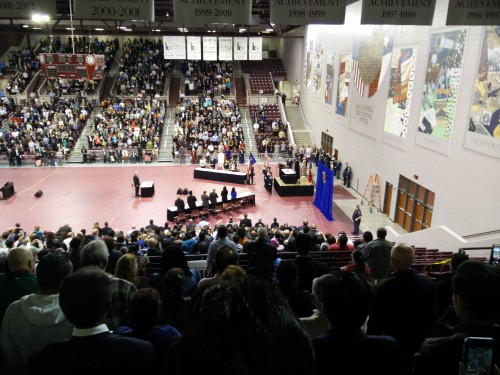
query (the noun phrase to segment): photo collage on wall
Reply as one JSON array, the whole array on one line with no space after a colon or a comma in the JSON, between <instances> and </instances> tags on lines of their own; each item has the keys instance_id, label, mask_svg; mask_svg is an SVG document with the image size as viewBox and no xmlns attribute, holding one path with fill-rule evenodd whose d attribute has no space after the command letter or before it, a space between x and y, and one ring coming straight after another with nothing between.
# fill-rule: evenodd
<instances>
[{"instance_id":1,"label":"photo collage on wall","mask_svg":"<svg viewBox=\"0 0 500 375\"><path fill-rule=\"evenodd\" d=\"M410 48L394 48L392 56L392 61L390 71L390 81L388 97L386 106L386 110L384 126L384 131L397 137L406 138L408 129L412 95L415 76L415 72L417 53L417 48L408 47Z\"/></svg>"},{"instance_id":2,"label":"photo collage on wall","mask_svg":"<svg viewBox=\"0 0 500 375\"><path fill-rule=\"evenodd\" d=\"M450 31L436 32L431 34L430 44L422 102L420 112L418 131L436 138L447 140L451 139L462 72L462 66L467 33L465 28Z\"/></svg>"},{"instance_id":3,"label":"photo collage on wall","mask_svg":"<svg viewBox=\"0 0 500 375\"><path fill-rule=\"evenodd\" d=\"M323 72L322 61L323 63L323 48L322 44L317 41L313 39L308 39L306 46L306 50L304 66L305 70L304 75L304 87L310 87L313 94L319 96L321 93L321 87Z\"/></svg>"},{"instance_id":4,"label":"photo collage on wall","mask_svg":"<svg viewBox=\"0 0 500 375\"><path fill-rule=\"evenodd\" d=\"M500 26L487 26L485 29L474 88L474 92L471 105L469 123L466 138L466 147L484 153L494 156L500 157Z\"/></svg>"},{"instance_id":5,"label":"photo collage on wall","mask_svg":"<svg viewBox=\"0 0 500 375\"><path fill-rule=\"evenodd\" d=\"M338 72L338 81L336 101L336 114L346 117L347 106L349 94L349 86L351 74L351 66L352 54L345 54L340 56L340 60Z\"/></svg>"},{"instance_id":6,"label":"photo collage on wall","mask_svg":"<svg viewBox=\"0 0 500 375\"><path fill-rule=\"evenodd\" d=\"M335 50L329 50L327 58L326 73L324 93L324 103L331 106L333 105L334 86L335 68Z\"/></svg>"}]
</instances>

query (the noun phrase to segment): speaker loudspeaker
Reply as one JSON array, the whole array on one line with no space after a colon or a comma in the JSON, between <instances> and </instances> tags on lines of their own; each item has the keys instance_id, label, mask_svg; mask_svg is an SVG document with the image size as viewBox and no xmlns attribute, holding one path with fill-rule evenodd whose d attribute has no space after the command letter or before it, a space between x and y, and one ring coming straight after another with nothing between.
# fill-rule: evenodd
<instances>
[{"instance_id":1,"label":"speaker loudspeaker","mask_svg":"<svg viewBox=\"0 0 500 375\"><path fill-rule=\"evenodd\" d=\"M40 190L38 191L33 195L38 198L42 196L43 194L43 192L44 191Z\"/></svg>"}]
</instances>

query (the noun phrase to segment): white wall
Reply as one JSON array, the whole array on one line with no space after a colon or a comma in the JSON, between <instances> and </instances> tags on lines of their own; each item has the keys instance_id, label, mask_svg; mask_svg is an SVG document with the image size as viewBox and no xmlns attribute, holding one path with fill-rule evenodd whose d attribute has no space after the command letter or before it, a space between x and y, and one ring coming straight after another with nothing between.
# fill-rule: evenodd
<instances>
[{"instance_id":1,"label":"white wall","mask_svg":"<svg viewBox=\"0 0 500 375\"><path fill-rule=\"evenodd\" d=\"M386 180L397 187L400 174L436 193L432 222L432 227L445 225L459 235L467 235L500 229L500 160L464 148L471 102L477 70L477 60L480 50L483 27L469 27L454 127L448 156L416 144L420 108L426 71L430 31L444 28L447 1L437 2L433 27L399 26L395 35L394 46L417 46L418 50L415 80L409 127L405 149L396 148L382 140L386 104L389 82L389 74L373 98L361 98L354 89L350 89L347 118L335 114L335 106L326 106L321 95L314 95L310 88L301 87L301 100L308 122L313 125L314 138L319 140L322 131L334 136L334 147L339 150L340 159L353 167L353 187L363 193L370 175L376 173L380 176L381 197L383 201ZM363 32L368 27L359 25L361 6L360 2L348 6L345 26L308 26L306 36L302 42L302 55L304 55L306 41L311 38L321 42L325 51L334 50L337 63L340 54L352 53L354 33ZM279 51L289 72L289 79L296 80L299 69L302 78L304 61L294 42L283 37L279 42ZM372 110L372 120L365 125L357 121L354 110L358 104L369 105ZM394 219L397 191L393 191L390 217ZM338 77L335 71L334 93L336 92ZM418 176L418 180L413 179L414 174Z\"/></svg>"}]
</instances>

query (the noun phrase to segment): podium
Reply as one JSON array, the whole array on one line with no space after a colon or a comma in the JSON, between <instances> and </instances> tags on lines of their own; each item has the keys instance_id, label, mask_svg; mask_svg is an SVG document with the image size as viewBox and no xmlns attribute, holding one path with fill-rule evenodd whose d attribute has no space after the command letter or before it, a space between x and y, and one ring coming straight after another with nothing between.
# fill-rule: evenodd
<instances>
[{"instance_id":1,"label":"podium","mask_svg":"<svg viewBox=\"0 0 500 375\"><path fill-rule=\"evenodd\" d=\"M3 197L4 200L8 199L15 194L14 186L13 183L8 181L0 188L0 192L2 193Z\"/></svg>"},{"instance_id":2,"label":"podium","mask_svg":"<svg viewBox=\"0 0 500 375\"><path fill-rule=\"evenodd\" d=\"M141 183L141 197L152 197L155 193L154 182L152 181L146 181Z\"/></svg>"}]
</instances>

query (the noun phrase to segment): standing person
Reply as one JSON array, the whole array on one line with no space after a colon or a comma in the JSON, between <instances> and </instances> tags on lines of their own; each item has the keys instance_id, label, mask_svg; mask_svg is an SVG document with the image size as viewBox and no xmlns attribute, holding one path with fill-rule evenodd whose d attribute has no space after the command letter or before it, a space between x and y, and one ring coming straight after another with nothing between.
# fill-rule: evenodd
<instances>
[{"instance_id":1,"label":"standing person","mask_svg":"<svg viewBox=\"0 0 500 375\"><path fill-rule=\"evenodd\" d=\"M370 266L372 277L376 283L388 278L391 270L390 257L391 249L393 245L392 242L386 240L387 230L381 226L377 231L377 239L368 243L363 251L363 255L366 262Z\"/></svg>"},{"instance_id":2,"label":"standing person","mask_svg":"<svg viewBox=\"0 0 500 375\"><path fill-rule=\"evenodd\" d=\"M343 173L344 185L345 186L348 188L350 188L350 183L352 175L352 171L350 166L346 162L346 166Z\"/></svg>"},{"instance_id":3,"label":"standing person","mask_svg":"<svg viewBox=\"0 0 500 375\"><path fill-rule=\"evenodd\" d=\"M135 197L139 197L140 180L138 176L138 171L134 172L133 181L133 185L135 189Z\"/></svg>"},{"instance_id":4,"label":"standing person","mask_svg":"<svg viewBox=\"0 0 500 375\"><path fill-rule=\"evenodd\" d=\"M182 196L178 195L176 200L175 201L174 205L177 207L177 211L178 213L182 213L185 212L185 203L181 197Z\"/></svg>"},{"instance_id":5,"label":"standing person","mask_svg":"<svg viewBox=\"0 0 500 375\"><path fill-rule=\"evenodd\" d=\"M226 203L228 200L228 195L229 193L226 187L227 186L224 186L221 192L221 195L222 203Z\"/></svg>"},{"instance_id":6,"label":"standing person","mask_svg":"<svg viewBox=\"0 0 500 375\"><path fill-rule=\"evenodd\" d=\"M237 197L237 193L235 189L235 187L233 187L231 191L231 200L234 205L235 202Z\"/></svg>"},{"instance_id":7,"label":"standing person","mask_svg":"<svg viewBox=\"0 0 500 375\"><path fill-rule=\"evenodd\" d=\"M351 233L354 235L359 235L359 231L362 215L359 205L356 205L355 209L353 213L352 218L354 225L354 231Z\"/></svg>"},{"instance_id":8,"label":"standing person","mask_svg":"<svg viewBox=\"0 0 500 375\"><path fill-rule=\"evenodd\" d=\"M197 198L194 196L192 191L190 190L188 193L187 202L191 213L194 210L196 210L197 206L196 204Z\"/></svg>"},{"instance_id":9,"label":"standing person","mask_svg":"<svg viewBox=\"0 0 500 375\"><path fill-rule=\"evenodd\" d=\"M74 325L73 336L67 340L54 342L35 352L28 359L28 374L68 374L111 373L115 371L119 373L140 373L144 368L149 368L153 353L153 346L148 342L132 338L117 336L110 331L105 323L105 317L112 306L110 302L112 295L112 281L103 271L93 267L89 267L77 271L67 276L61 284L59 296L59 304L68 321ZM89 356L82 362L82 352Z\"/></svg>"},{"instance_id":10,"label":"standing person","mask_svg":"<svg viewBox=\"0 0 500 375\"><path fill-rule=\"evenodd\" d=\"M218 194L216 193L216 189L213 189L209 196L210 202L210 208L213 209L217 204Z\"/></svg>"},{"instance_id":11,"label":"standing person","mask_svg":"<svg viewBox=\"0 0 500 375\"><path fill-rule=\"evenodd\" d=\"M201 194L201 199L203 208L209 208L209 197L206 193L206 191L203 191L202 196Z\"/></svg>"},{"instance_id":12,"label":"standing person","mask_svg":"<svg viewBox=\"0 0 500 375\"><path fill-rule=\"evenodd\" d=\"M251 166L249 171L249 175L248 178L249 184L253 184L255 173L254 168L255 167Z\"/></svg>"},{"instance_id":13,"label":"standing person","mask_svg":"<svg viewBox=\"0 0 500 375\"><path fill-rule=\"evenodd\" d=\"M398 244L392 248L390 255L390 262L394 271L390 278L378 287L375 294L368 323L367 334L391 336L397 340L400 346L403 369L400 374L411 374L413 354L419 349L424 340L431 332L435 324L437 295L435 287L432 281L426 277L416 273L411 267L414 259L414 249L404 244Z\"/></svg>"}]
</instances>

